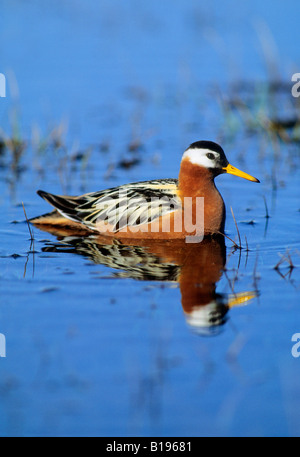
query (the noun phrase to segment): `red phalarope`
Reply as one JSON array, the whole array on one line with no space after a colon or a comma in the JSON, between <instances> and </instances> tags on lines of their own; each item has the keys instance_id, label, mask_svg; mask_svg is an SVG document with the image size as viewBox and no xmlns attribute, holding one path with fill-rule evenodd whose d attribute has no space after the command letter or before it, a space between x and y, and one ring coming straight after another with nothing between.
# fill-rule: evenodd
<instances>
[{"instance_id":1,"label":"red phalarope","mask_svg":"<svg viewBox=\"0 0 300 457\"><path fill-rule=\"evenodd\" d=\"M220 174L227 173L241 177L254 182L260 182L256 178L230 165L221 146L211 141L197 141L188 147L182 157L178 179L163 179L133 183L74 197L55 195L39 190L38 194L54 207L55 211L29 220L36 225L47 225L74 228L107 235L120 239L182 239L202 232L203 235L213 235L224 231L225 219L226 215L224 202L214 183L214 178ZM201 217L192 223L199 208L202 208ZM202 198L203 206L198 206L197 197ZM185 214L191 214L188 225Z\"/></svg>"}]
</instances>

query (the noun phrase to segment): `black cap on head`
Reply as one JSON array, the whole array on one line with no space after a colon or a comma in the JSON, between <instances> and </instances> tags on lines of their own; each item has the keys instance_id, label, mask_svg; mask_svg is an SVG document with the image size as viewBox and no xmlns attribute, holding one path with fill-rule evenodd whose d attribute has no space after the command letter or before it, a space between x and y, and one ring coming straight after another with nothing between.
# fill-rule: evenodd
<instances>
[{"instance_id":1,"label":"black cap on head","mask_svg":"<svg viewBox=\"0 0 300 457\"><path fill-rule=\"evenodd\" d=\"M208 168L212 171L214 175L216 175L224 172L224 167L226 167L229 163L224 152L224 151L221 146L214 142L213 141L201 140L202 141L197 141L193 143L189 146L188 150L192 149L206 150L211 151L216 153L212 162L211 167L206 167Z\"/></svg>"},{"instance_id":2,"label":"black cap on head","mask_svg":"<svg viewBox=\"0 0 300 457\"><path fill-rule=\"evenodd\" d=\"M224 151L221 146L216 143L212 141L200 140L202 141L198 141L191 144L188 149L209 149L209 150L217 152L221 154L223 153L224 155Z\"/></svg>"}]
</instances>

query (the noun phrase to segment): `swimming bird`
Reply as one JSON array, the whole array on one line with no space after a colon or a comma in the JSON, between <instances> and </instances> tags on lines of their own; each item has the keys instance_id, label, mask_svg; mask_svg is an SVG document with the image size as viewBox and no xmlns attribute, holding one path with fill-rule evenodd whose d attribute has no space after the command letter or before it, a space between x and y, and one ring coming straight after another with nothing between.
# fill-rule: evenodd
<instances>
[{"instance_id":1,"label":"swimming bird","mask_svg":"<svg viewBox=\"0 0 300 457\"><path fill-rule=\"evenodd\" d=\"M54 207L55 211L29 220L36 225L50 225L91 232L95 232L120 239L186 239L198 236L199 242L205 236L224 233L225 220L226 216L225 205L221 195L215 185L214 179L219 175L225 173L232 174L259 183L258 179L230 165L221 146L214 142L205 140L192 143L185 151L182 157L178 179L162 179L132 183L75 197L55 195L39 190L38 194Z\"/></svg>"}]
</instances>

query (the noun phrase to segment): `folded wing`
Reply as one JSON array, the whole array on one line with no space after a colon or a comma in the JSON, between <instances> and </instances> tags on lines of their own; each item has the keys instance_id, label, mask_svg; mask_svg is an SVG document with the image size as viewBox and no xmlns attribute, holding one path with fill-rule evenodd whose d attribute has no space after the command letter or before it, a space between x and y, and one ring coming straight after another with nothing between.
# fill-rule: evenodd
<instances>
[{"instance_id":1,"label":"folded wing","mask_svg":"<svg viewBox=\"0 0 300 457\"><path fill-rule=\"evenodd\" d=\"M181 201L177 193L177 180L173 179L166 179L164 180L148 181L130 184L76 197L54 195L43 191L38 191L38 194L58 210L64 217L82 224L93 230L97 229L96 224L103 223L109 225L112 231L116 233L120 230L126 227L132 227L141 225L151 223L158 218L181 208Z\"/></svg>"}]
</instances>

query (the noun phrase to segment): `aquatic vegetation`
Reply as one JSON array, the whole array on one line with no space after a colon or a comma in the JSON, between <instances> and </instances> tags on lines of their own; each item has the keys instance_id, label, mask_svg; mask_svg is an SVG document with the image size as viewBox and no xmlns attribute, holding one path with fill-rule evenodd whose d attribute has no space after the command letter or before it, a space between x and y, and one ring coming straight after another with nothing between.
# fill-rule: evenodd
<instances>
[{"instance_id":1,"label":"aquatic vegetation","mask_svg":"<svg viewBox=\"0 0 300 457\"><path fill-rule=\"evenodd\" d=\"M1 285L0 335L6 335L6 360L0 359L1 435L204 436L299 435L299 410L298 353L292 350L299 327L299 186L300 98L293 97L291 76L297 69L298 44L296 39L298 22L296 1L286 5L244 2L229 5L225 2L87 2L48 2L45 10L38 2L9 2L1 11L1 71L7 71L6 99L1 97L0 163L1 211L0 281ZM200 138L219 142L235 165L258 177L262 185L249 188L241 180L220 178L217 184L227 205L226 234L193 246L166 243L138 246L103 239L63 228L45 231L34 229L28 224L30 218L47 211L47 204L34 193L39 189L63 195L78 195L142 180L176 178L183 148Z\"/></svg>"}]
</instances>

